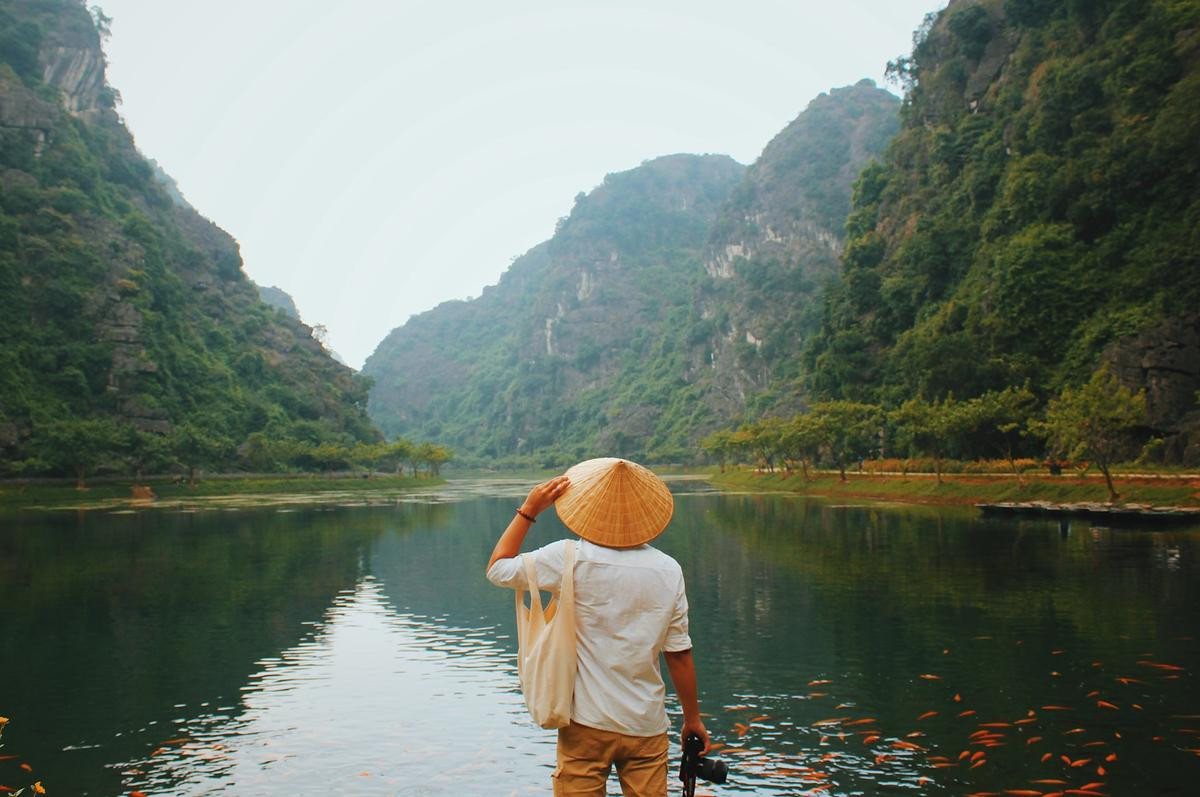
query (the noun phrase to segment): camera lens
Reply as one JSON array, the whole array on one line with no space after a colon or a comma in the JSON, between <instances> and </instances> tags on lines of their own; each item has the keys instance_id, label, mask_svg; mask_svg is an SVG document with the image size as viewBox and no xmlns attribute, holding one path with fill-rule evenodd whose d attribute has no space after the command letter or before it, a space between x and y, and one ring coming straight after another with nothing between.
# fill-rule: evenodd
<instances>
[{"instance_id":1,"label":"camera lens","mask_svg":"<svg viewBox=\"0 0 1200 797\"><path fill-rule=\"evenodd\" d=\"M706 781L717 784L723 784L727 781L728 767L722 760L701 757L698 762L697 776Z\"/></svg>"}]
</instances>

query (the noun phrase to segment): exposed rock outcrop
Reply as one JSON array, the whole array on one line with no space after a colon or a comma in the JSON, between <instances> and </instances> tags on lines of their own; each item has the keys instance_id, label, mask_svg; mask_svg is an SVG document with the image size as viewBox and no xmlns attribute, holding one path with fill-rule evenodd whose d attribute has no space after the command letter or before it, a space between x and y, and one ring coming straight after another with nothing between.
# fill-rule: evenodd
<instances>
[{"instance_id":1,"label":"exposed rock outcrop","mask_svg":"<svg viewBox=\"0 0 1200 797\"><path fill-rule=\"evenodd\" d=\"M1112 365L1119 380L1132 390L1146 390L1147 408L1146 425L1165 440L1162 455L1168 462L1200 465L1200 314L1169 320L1140 334L1113 344L1106 353L1106 359Z\"/></svg>"}]
</instances>

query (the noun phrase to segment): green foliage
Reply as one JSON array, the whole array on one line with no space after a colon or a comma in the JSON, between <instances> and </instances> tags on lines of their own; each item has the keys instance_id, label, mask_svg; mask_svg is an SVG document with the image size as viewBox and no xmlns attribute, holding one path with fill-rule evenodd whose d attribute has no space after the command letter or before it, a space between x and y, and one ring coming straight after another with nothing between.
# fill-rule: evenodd
<instances>
[{"instance_id":1,"label":"green foliage","mask_svg":"<svg viewBox=\"0 0 1200 797\"><path fill-rule=\"evenodd\" d=\"M242 272L236 242L189 209L176 206L116 115L99 112L77 119L60 107L58 90L44 83L36 52L44 36L67 37L99 48L104 18L74 1L19 3L0 0L0 90L10 108L26 107L52 125L42 142L29 130L0 126L0 295L4 300L0 319L0 474L77 474L101 469L156 472L182 461L190 468L223 469L253 465L294 466L297 457L280 458L265 442L348 447L381 439L364 411L369 383L330 359L312 339L311 330L263 305ZM93 441L79 450L59 451L76 437ZM169 446L162 435L137 430L174 428Z\"/></svg>"},{"instance_id":2,"label":"green foliage","mask_svg":"<svg viewBox=\"0 0 1200 797\"><path fill-rule=\"evenodd\" d=\"M1132 432L1141 423L1145 413L1145 392L1135 394L1118 382L1109 368L1099 368L1087 383L1078 389L1068 388L1047 406L1044 420L1036 421L1033 427L1047 442L1052 452L1069 459L1087 461L1099 468L1104 476L1112 501L1118 497L1113 485L1110 470L1115 463L1136 453L1138 449Z\"/></svg>"},{"instance_id":3,"label":"green foliage","mask_svg":"<svg viewBox=\"0 0 1200 797\"><path fill-rule=\"evenodd\" d=\"M966 405L949 397L938 401L928 401L918 398L911 398L889 413L888 418L894 429L898 441L918 453L931 456L934 461L937 480L942 481L941 460L956 446L972 420Z\"/></svg>"},{"instance_id":4,"label":"green foliage","mask_svg":"<svg viewBox=\"0 0 1200 797\"><path fill-rule=\"evenodd\" d=\"M806 356L808 386L818 395L898 404L912 396L972 398L1027 382L1032 393L1043 398L1087 377L1109 343L1200 307L1200 261L1196 222L1200 220L1200 164L1185 142L1200 140L1200 5L1190 2L1078 3L1008 0L1001 4L953 5L931 18L917 35L911 57L892 64L891 72L906 88L902 127L883 164L863 174L856 189L839 284L826 295L824 321ZM991 54L1008 52L1000 73Z\"/></svg>"}]
</instances>

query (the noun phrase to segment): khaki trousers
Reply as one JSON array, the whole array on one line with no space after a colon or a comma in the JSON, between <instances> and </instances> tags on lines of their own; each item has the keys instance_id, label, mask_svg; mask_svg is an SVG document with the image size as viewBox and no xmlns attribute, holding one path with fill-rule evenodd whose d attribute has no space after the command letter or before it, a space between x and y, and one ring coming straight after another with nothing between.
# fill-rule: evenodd
<instances>
[{"instance_id":1,"label":"khaki trousers","mask_svg":"<svg viewBox=\"0 0 1200 797\"><path fill-rule=\"evenodd\" d=\"M606 797L605 785L611 766L615 764L624 797L667 797L668 740L666 733L649 737L631 736L572 723L558 731L557 766L551 777L554 797Z\"/></svg>"}]
</instances>

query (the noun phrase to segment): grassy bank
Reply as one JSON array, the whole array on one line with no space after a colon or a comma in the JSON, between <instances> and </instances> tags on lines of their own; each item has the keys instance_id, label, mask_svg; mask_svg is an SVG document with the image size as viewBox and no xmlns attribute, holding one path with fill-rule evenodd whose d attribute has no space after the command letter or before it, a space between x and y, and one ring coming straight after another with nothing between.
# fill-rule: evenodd
<instances>
[{"instance_id":1,"label":"grassy bank","mask_svg":"<svg viewBox=\"0 0 1200 797\"><path fill-rule=\"evenodd\" d=\"M271 495L312 496L384 494L444 484L444 479L425 476L418 477L387 475L374 475L369 479L356 475L280 475L255 476L233 475L210 476L199 480L194 486L165 477L156 477L136 482L132 479L97 482L82 490L76 489L73 482L24 484L17 482L0 484L0 512L32 509L117 507L127 504L162 504L177 505L182 502ZM154 499L146 499L137 487L149 487Z\"/></svg>"},{"instance_id":2,"label":"grassy bank","mask_svg":"<svg viewBox=\"0 0 1200 797\"><path fill-rule=\"evenodd\" d=\"M830 497L859 498L917 503L970 505L978 503L1044 500L1059 503L1108 501L1103 478L1095 477L1026 475L1023 485L1010 475L944 475L940 485L932 474L893 475L848 473L846 482L841 482L837 473L816 472L807 483L800 474L766 473L743 469L712 473L710 480L714 485L728 489L775 490ZM1200 506L1200 480L1185 477L1175 478L1160 475L1150 478L1120 478L1116 485L1123 502L1149 504L1159 506Z\"/></svg>"}]
</instances>

